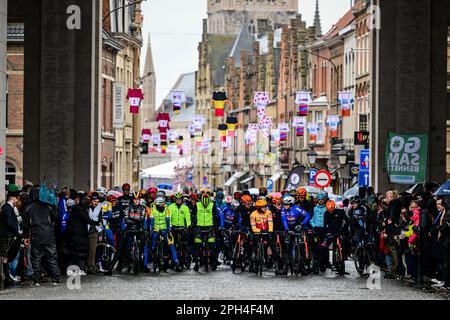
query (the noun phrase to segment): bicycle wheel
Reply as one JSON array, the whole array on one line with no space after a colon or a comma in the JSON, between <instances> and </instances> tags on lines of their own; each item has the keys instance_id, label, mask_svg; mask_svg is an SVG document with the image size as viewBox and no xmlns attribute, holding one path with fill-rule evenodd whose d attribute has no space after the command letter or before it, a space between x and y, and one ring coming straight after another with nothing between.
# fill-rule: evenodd
<instances>
[{"instance_id":1,"label":"bicycle wheel","mask_svg":"<svg viewBox=\"0 0 450 320\"><path fill-rule=\"evenodd\" d=\"M240 240L239 237L233 249L232 256L232 261L231 268L233 273L235 273L237 267L239 267L240 253Z\"/></svg>"},{"instance_id":2,"label":"bicycle wheel","mask_svg":"<svg viewBox=\"0 0 450 320\"><path fill-rule=\"evenodd\" d=\"M275 255L276 253L275 262L275 274L278 275L282 274L284 266L283 261L283 254L281 244L279 241L276 245L276 250Z\"/></svg>"},{"instance_id":3,"label":"bicycle wheel","mask_svg":"<svg viewBox=\"0 0 450 320\"><path fill-rule=\"evenodd\" d=\"M209 249L207 245L206 247L205 245L203 254L204 256L204 268L207 273L209 270L210 259L209 254Z\"/></svg>"},{"instance_id":4,"label":"bicycle wheel","mask_svg":"<svg viewBox=\"0 0 450 320\"><path fill-rule=\"evenodd\" d=\"M96 247L96 265L100 271L101 272L105 272L109 270L110 270L112 261L116 252L114 248L110 245L106 243L99 243Z\"/></svg>"},{"instance_id":5,"label":"bicycle wheel","mask_svg":"<svg viewBox=\"0 0 450 320\"><path fill-rule=\"evenodd\" d=\"M367 256L366 251L363 246L358 246L355 251L354 255L354 259L355 267L357 271L360 276L364 276L367 274L366 271L367 266L366 265L367 261L366 263Z\"/></svg>"},{"instance_id":6,"label":"bicycle wheel","mask_svg":"<svg viewBox=\"0 0 450 320\"><path fill-rule=\"evenodd\" d=\"M295 243L293 246L291 254L292 254L291 259L291 274L298 276L298 275L301 271L301 252L298 243Z\"/></svg>"},{"instance_id":7,"label":"bicycle wheel","mask_svg":"<svg viewBox=\"0 0 450 320\"><path fill-rule=\"evenodd\" d=\"M333 248L333 253L335 262L336 272L337 273L341 275L344 274L345 270L345 263L342 257L339 246L335 247L337 248Z\"/></svg>"},{"instance_id":8,"label":"bicycle wheel","mask_svg":"<svg viewBox=\"0 0 450 320\"><path fill-rule=\"evenodd\" d=\"M258 259L258 264L256 270L257 275L262 276L263 267L264 263L264 246L262 242L260 242L258 247L258 251L257 255L258 255L257 261Z\"/></svg>"}]
</instances>

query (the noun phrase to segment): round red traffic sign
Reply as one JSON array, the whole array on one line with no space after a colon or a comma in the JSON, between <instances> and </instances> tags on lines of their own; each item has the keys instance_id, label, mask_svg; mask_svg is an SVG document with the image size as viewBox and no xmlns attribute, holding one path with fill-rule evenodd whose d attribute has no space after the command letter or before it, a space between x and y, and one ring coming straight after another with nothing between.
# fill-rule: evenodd
<instances>
[{"instance_id":1,"label":"round red traffic sign","mask_svg":"<svg viewBox=\"0 0 450 320\"><path fill-rule=\"evenodd\" d=\"M321 187L319 188L324 188L328 187L331 183L331 175L328 171L324 170L321 170L317 172L314 179L316 186Z\"/></svg>"}]
</instances>

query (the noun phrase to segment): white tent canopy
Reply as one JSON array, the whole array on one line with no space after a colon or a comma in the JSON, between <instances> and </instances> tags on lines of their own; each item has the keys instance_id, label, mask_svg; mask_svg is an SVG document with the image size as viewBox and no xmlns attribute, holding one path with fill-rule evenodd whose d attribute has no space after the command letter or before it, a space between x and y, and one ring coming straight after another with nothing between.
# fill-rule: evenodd
<instances>
[{"instance_id":1,"label":"white tent canopy","mask_svg":"<svg viewBox=\"0 0 450 320\"><path fill-rule=\"evenodd\" d=\"M174 169L177 163L177 160L165 163L152 167L143 170L142 175L141 173L141 178L152 178L169 179L174 178L175 174L175 169Z\"/></svg>"}]
</instances>

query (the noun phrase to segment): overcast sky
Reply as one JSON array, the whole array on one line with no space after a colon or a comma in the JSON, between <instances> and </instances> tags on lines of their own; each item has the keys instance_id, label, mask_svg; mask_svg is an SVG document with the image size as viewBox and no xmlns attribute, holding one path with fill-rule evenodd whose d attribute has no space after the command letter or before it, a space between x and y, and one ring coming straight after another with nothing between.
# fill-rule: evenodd
<instances>
[{"instance_id":1,"label":"overcast sky","mask_svg":"<svg viewBox=\"0 0 450 320\"><path fill-rule=\"evenodd\" d=\"M142 53L142 71L145 57L148 35L151 34L152 51L156 71L157 89L156 103L158 107L163 99L181 74L196 71L197 67L198 51L197 53L198 44L201 39L202 27L202 19L206 18L207 0L148 0L143 2L144 25L143 30L144 43ZM320 0L319 3L323 34L350 8L350 0ZM302 19L306 21L308 26L313 25L316 0L299 0L299 10L302 15Z\"/></svg>"}]
</instances>

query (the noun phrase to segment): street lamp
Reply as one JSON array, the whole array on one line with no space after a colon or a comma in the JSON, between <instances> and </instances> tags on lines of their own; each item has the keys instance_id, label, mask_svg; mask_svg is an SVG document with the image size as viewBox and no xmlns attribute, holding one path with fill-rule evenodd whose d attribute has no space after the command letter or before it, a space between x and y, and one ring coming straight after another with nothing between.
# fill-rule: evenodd
<instances>
[{"instance_id":1,"label":"street lamp","mask_svg":"<svg viewBox=\"0 0 450 320\"><path fill-rule=\"evenodd\" d=\"M314 149L314 147L311 147L311 149L307 154L308 161L310 165L310 166L314 166L315 165L318 154L317 153Z\"/></svg>"},{"instance_id":2,"label":"street lamp","mask_svg":"<svg viewBox=\"0 0 450 320\"><path fill-rule=\"evenodd\" d=\"M346 164L347 160L347 151L343 149L341 150L337 153L338 160L341 167L342 167Z\"/></svg>"}]
</instances>

